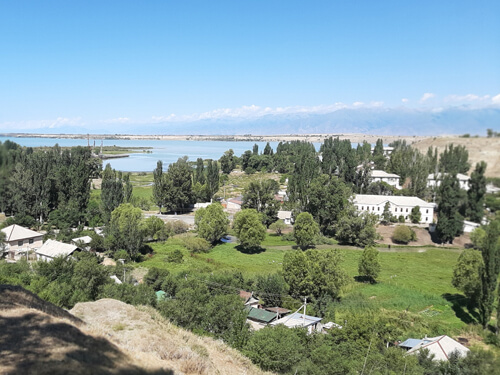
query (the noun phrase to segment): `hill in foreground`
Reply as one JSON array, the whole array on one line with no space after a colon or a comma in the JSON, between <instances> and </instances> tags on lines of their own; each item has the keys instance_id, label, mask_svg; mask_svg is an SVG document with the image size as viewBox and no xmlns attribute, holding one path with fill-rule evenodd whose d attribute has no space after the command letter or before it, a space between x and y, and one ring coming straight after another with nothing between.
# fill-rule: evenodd
<instances>
[{"instance_id":1,"label":"hill in foreground","mask_svg":"<svg viewBox=\"0 0 500 375\"><path fill-rule=\"evenodd\" d=\"M64 373L81 374L231 374L239 373L252 374L264 374L238 352L221 342L205 337L200 337L172 325L151 308L135 307L116 300L108 299L78 304L69 312L42 300L32 293L18 286L0 285L0 374L60 374Z\"/></svg>"}]
</instances>

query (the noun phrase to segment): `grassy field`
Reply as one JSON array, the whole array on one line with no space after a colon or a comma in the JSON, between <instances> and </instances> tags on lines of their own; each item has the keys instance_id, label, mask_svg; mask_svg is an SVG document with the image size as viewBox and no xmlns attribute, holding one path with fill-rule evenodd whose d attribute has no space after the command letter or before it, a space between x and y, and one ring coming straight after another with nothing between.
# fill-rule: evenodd
<instances>
[{"instance_id":1,"label":"grassy field","mask_svg":"<svg viewBox=\"0 0 500 375\"><path fill-rule=\"evenodd\" d=\"M428 327L428 333L445 334L457 333L474 319L463 306L465 300L451 284L452 270L461 251L447 249L429 248L420 248L414 249L402 248L397 251L380 252L381 273L376 284L363 283L355 281L358 261L362 251L358 249L342 248L340 250L344 257L344 268L352 278L351 284L347 287L342 300L337 309L337 317L341 321L354 313L384 310L399 312L407 311L415 319L420 320L419 326ZM241 252L235 244L222 244L215 247L210 253L191 256L182 244L182 239L174 238L162 243L155 243L151 245L155 252L153 256L136 266L142 267L155 267L167 269L171 272L193 272L199 273L238 271L251 278L261 274L280 272L282 268L283 257L287 252L295 251L293 242L285 242L272 235L268 235L262 252L250 254ZM165 262L167 254L177 249L184 253L184 261L179 264ZM336 247L324 245L320 248Z\"/></svg>"}]
</instances>

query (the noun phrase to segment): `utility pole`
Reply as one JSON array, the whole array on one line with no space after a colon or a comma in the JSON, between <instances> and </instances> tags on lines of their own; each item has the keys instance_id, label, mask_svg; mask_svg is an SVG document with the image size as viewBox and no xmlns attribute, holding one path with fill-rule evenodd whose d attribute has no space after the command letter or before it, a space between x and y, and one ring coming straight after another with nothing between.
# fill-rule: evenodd
<instances>
[{"instance_id":1,"label":"utility pole","mask_svg":"<svg viewBox=\"0 0 500 375\"><path fill-rule=\"evenodd\" d=\"M304 306L303 321L303 327L305 327L305 319L306 313L307 299L308 297L306 296L304 300Z\"/></svg>"}]
</instances>

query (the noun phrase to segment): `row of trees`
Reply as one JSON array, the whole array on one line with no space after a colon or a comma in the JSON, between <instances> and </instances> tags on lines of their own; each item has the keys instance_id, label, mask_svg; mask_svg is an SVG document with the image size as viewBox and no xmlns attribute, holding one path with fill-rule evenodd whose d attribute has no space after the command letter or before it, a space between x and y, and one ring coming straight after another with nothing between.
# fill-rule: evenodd
<instances>
[{"instance_id":1,"label":"row of trees","mask_svg":"<svg viewBox=\"0 0 500 375\"><path fill-rule=\"evenodd\" d=\"M16 215L17 219L22 220L22 217L34 217L41 224L48 219L50 213L57 211L63 212L73 226L85 221L85 214L90 196L91 178L98 178L101 168L100 159L92 158L90 149L82 147L74 147L70 149L62 149L57 145L51 148L34 150L30 148L22 148L13 142L7 141L0 145L0 211Z\"/></svg>"}]
</instances>

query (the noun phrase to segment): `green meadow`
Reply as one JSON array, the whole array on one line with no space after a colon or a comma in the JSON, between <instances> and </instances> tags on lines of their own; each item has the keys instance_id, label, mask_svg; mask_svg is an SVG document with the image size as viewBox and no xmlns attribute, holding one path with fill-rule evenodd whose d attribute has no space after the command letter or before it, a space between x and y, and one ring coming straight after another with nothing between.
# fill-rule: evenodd
<instances>
[{"instance_id":1,"label":"green meadow","mask_svg":"<svg viewBox=\"0 0 500 375\"><path fill-rule=\"evenodd\" d=\"M395 319L401 312L411 317L410 327L416 319L419 327L428 327L428 333L445 334L457 333L474 319L463 307L465 300L451 284L452 271L460 253L458 250L433 248L402 248L388 252L380 252L379 257L382 269L376 284L363 283L356 281L358 260L363 250L352 248L341 248L337 245L329 246L322 244L321 248L339 248L344 257L343 266L352 279L337 307L336 316L340 321L355 313L368 313L384 310L393 311ZM268 234L260 252L252 253L245 253L239 250L237 244L221 244L214 247L209 253L191 255L183 245L182 237L177 236L165 242L152 243L153 255L137 265L139 267L156 267L166 269L173 273L187 272L200 274L214 272L227 272L240 271L248 278L253 278L260 274L280 272L285 252L297 251L293 242L282 241L278 236ZM177 249L184 254L182 263L170 263L166 261L167 255Z\"/></svg>"}]
</instances>

